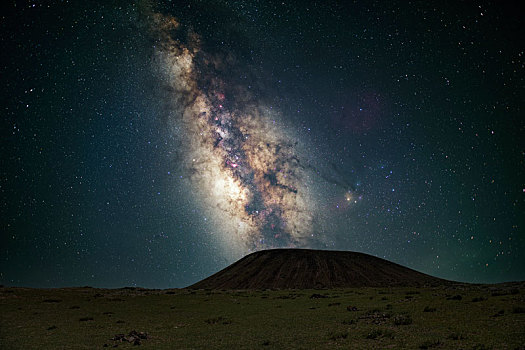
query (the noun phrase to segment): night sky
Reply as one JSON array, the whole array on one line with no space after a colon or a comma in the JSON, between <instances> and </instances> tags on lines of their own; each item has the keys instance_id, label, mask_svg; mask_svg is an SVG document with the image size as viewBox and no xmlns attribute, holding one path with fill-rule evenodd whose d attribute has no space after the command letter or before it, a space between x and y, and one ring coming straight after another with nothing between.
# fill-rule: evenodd
<instances>
[{"instance_id":1,"label":"night sky","mask_svg":"<svg viewBox=\"0 0 525 350\"><path fill-rule=\"evenodd\" d=\"M518 2L458 1L179 1L158 3L145 1L9 1L1 14L0 85L2 98L0 284L39 287L85 286L106 287L140 286L152 288L183 287L210 275L253 250L288 247L358 251L375 255L438 277L469 282L499 282L525 279L525 69L524 29Z\"/></svg>"}]
</instances>

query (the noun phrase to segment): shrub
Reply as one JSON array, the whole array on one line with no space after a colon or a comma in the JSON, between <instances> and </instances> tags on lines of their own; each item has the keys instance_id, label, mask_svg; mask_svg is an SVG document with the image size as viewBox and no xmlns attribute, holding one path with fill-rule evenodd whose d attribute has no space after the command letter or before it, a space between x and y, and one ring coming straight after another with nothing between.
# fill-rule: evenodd
<instances>
[{"instance_id":1,"label":"shrub","mask_svg":"<svg viewBox=\"0 0 525 350\"><path fill-rule=\"evenodd\" d=\"M409 325L413 323L412 319L410 315L400 314L402 315L396 315L394 318L394 324L397 325Z\"/></svg>"},{"instance_id":2,"label":"shrub","mask_svg":"<svg viewBox=\"0 0 525 350\"><path fill-rule=\"evenodd\" d=\"M328 296L316 293L315 293L311 295L310 298L311 299L327 298L328 298Z\"/></svg>"},{"instance_id":3,"label":"shrub","mask_svg":"<svg viewBox=\"0 0 525 350\"><path fill-rule=\"evenodd\" d=\"M366 339L375 339L382 336L383 334L384 333L380 330L376 330L378 329L374 330L368 334L367 333Z\"/></svg>"},{"instance_id":4,"label":"shrub","mask_svg":"<svg viewBox=\"0 0 525 350\"><path fill-rule=\"evenodd\" d=\"M382 337L386 337L392 339L394 339L394 334L391 332L387 330L383 330L375 329L366 335L366 339L376 339Z\"/></svg>"},{"instance_id":5,"label":"shrub","mask_svg":"<svg viewBox=\"0 0 525 350\"><path fill-rule=\"evenodd\" d=\"M352 325L357 323L359 321L355 319L350 319L352 320L346 320L342 321L342 324L347 325Z\"/></svg>"},{"instance_id":6,"label":"shrub","mask_svg":"<svg viewBox=\"0 0 525 350\"><path fill-rule=\"evenodd\" d=\"M515 306L517 307L513 307L512 312L516 314L521 313L525 313L525 307Z\"/></svg>"},{"instance_id":7,"label":"shrub","mask_svg":"<svg viewBox=\"0 0 525 350\"><path fill-rule=\"evenodd\" d=\"M348 337L348 332L339 332L335 333L331 333L329 337L330 340L334 340L345 339Z\"/></svg>"},{"instance_id":8,"label":"shrub","mask_svg":"<svg viewBox=\"0 0 525 350\"><path fill-rule=\"evenodd\" d=\"M476 297L472 299L472 302L479 302L487 300L486 298L482 297Z\"/></svg>"},{"instance_id":9,"label":"shrub","mask_svg":"<svg viewBox=\"0 0 525 350\"><path fill-rule=\"evenodd\" d=\"M427 340L418 347L421 349L427 349L438 346L442 344L439 340Z\"/></svg>"},{"instance_id":10,"label":"shrub","mask_svg":"<svg viewBox=\"0 0 525 350\"><path fill-rule=\"evenodd\" d=\"M229 320L221 316L214 318L212 318L205 320L206 323L211 325L213 324L217 324L219 323L224 324L226 324L224 325L233 323Z\"/></svg>"},{"instance_id":11,"label":"shrub","mask_svg":"<svg viewBox=\"0 0 525 350\"><path fill-rule=\"evenodd\" d=\"M461 334L457 333L453 333L448 336L448 339L455 340L462 340L466 338Z\"/></svg>"},{"instance_id":12,"label":"shrub","mask_svg":"<svg viewBox=\"0 0 525 350\"><path fill-rule=\"evenodd\" d=\"M424 312L435 312L436 310L436 308L428 306L426 306L423 311Z\"/></svg>"},{"instance_id":13,"label":"shrub","mask_svg":"<svg viewBox=\"0 0 525 350\"><path fill-rule=\"evenodd\" d=\"M509 290L496 290L491 293L492 296L500 296L511 295L515 295L520 293L519 289L513 288Z\"/></svg>"},{"instance_id":14,"label":"shrub","mask_svg":"<svg viewBox=\"0 0 525 350\"><path fill-rule=\"evenodd\" d=\"M376 308L372 309L371 309L366 312L367 315L375 314L378 313L379 313L383 310Z\"/></svg>"}]
</instances>

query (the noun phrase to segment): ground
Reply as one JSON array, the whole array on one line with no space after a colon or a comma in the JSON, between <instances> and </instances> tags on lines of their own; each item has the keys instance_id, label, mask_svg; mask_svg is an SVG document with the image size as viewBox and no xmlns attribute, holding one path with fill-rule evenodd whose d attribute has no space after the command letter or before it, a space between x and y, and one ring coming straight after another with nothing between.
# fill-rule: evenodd
<instances>
[{"instance_id":1,"label":"ground","mask_svg":"<svg viewBox=\"0 0 525 350\"><path fill-rule=\"evenodd\" d=\"M0 288L0 349L91 349L107 347L134 348L137 342L143 349L280 349L284 348L305 349L369 348L392 349L525 349L525 283L508 283L495 285L475 285L459 284L451 286L420 288L366 288L315 290L280 290L244 291L171 289L167 290L150 290L137 288L109 289L82 288L38 289L6 287Z\"/></svg>"}]
</instances>

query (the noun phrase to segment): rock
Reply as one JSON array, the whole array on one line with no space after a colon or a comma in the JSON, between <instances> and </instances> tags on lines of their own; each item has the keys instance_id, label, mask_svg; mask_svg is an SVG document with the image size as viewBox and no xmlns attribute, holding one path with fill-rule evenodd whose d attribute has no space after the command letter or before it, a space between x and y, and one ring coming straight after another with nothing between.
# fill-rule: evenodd
<instances>
[{"instance_id":1,"label":"rock","mask_svg":"<svg viewBox=\"0 0 525 350\"><path fill-rule=\"evenodd\" d=\"M353 306L347 306L347 311L352 311L350 312L354 311L358 311L357 307Z\"/></svg>"},{"instance_id":2,"label":"rock","mask_svg":"<svg viewBox=\"0 0 525 350\"><path fill-rule=\"evenodd\" d=\"M126 336L123 334L117 334L111 339L114 341L120 341Z\"/></svg>"},{"instance_id":3,"label":"rock","mask_svg":"<svg viewBox=\"0 0 525 350\"><path fill-rule=\"evenodd\" d=\"M147 333L145 332L138 332L134 330L131 330L128 335L122 334L116 334L111 340L115 341L122 342L124 341L129 343L133 343L133 345L141 345L141 340L144 340L149 338Z\"/></svg>"}]
</instances>

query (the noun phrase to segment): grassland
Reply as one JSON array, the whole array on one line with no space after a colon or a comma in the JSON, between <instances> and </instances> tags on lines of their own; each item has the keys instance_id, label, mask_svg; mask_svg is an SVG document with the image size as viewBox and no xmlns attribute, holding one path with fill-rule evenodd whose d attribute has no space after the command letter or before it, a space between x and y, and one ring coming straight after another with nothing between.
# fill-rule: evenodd
<instances>
[{"instance_id":1,"label":"grassland","mask_svg":"<svg viewBox=\"0 0 525 350\"><path fill-rule=\"evenodd\" d=\"M516 283L495 285L461 285L427 288L367 288L322 290L232 291L175 289L171 290L150 290L134 288L114 289L75 288L55 289L0 288L0 349L63 349L136 348L133 343L121 339L132 331L147 333L147 339L140 339L140 348L149 349L336 349L340 348L367 349L524 349L525 339L525 285Z\"/></svg>"}]
</instances>

